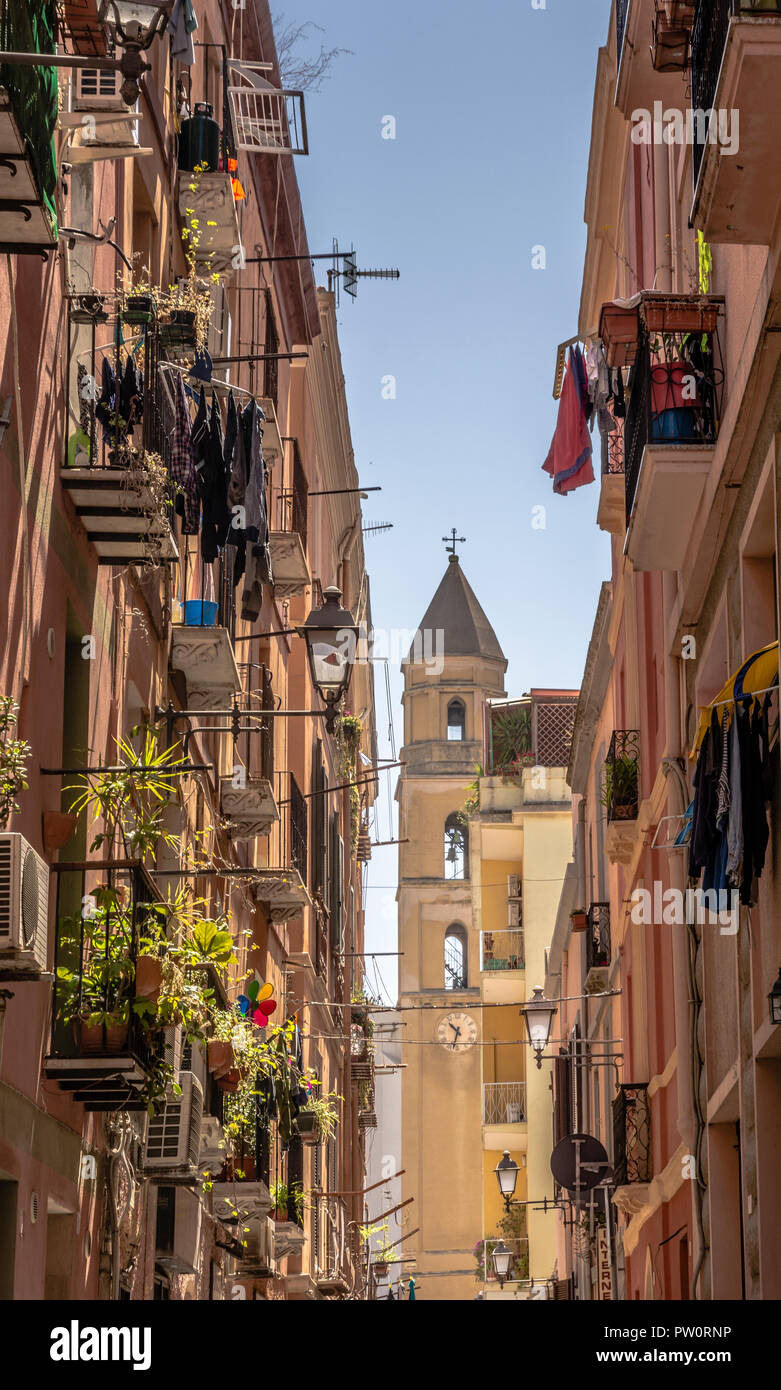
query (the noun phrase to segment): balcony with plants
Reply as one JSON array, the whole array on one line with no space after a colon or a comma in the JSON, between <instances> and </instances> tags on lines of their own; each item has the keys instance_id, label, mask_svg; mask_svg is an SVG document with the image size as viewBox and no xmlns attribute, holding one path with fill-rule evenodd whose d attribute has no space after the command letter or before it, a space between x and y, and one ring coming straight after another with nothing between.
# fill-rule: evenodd
<instances>
[{"instance_id":1,"label":"balcony with plants","mask_svg":"<svg viewBox=\"0 0 781 1390\"><path fill-rule=\"evenodd\" d=\"M0 191L0 250L9 254L40 254L46 257L57 245L58 228L55 135L58 113L58 76L54 66L30 66L2 62L2 52L55 54L56 12L52 0L2 0L0 7Z\"/></svg>"},{"instance_id":2,"label":"balcony with plants","mask_svg":"<svg viewBox=\"0 0 781 1390\"><path fill-rule=\"evenodd\" d=\"M483 763L477 767L477 778L462 811L466 817L483 812L511 812L527 802L556 800L565 796L564 774L568 764L576 702L575 696L533 691L531 695L518 700L488 702L484 709Z\"/></svg>"},{"instance_id":3,"label":"balcony with plants","mask_svg":"<svg viewBox=\"0 0 781 1390\"><path fill-rule=\"evenodd\" d=\"M616 1206L629 1218L643 1209L648 1201L648 1188L652 1178L651 1115L647 1084L625 1083L620 1085L613 1103L613 1177L615 1188L613 1199Z\"/></svg>"},{"instance_id":4,"label":"balcony with plants","mask_svg":"<svg viewBox=\"0 0 781 1390\"><path fill-rule=\"evenodd\" d=\"M603 770L601 798L606 820L605 850L612 863L625 863L631 860L638 834L639 794L639 771L640 755L638 730L614 730Z\"/></svg>"},{"instance_id":5,"label":"balcony with plants","mask_svg":"<svg viewBox=\"0 0 781 1390\"><path fill-rule=\"evenodd\" d=\"M154 566L180 558L174 532L174 485L172 476L170 440L174 421L158 374L163 352L157 304L151 295L121 297L87 292L69 296L66 380L68 384L66 446L60 476L63 490L71 500L102 565Z\"/></svg>"},{"instance_id":6,"label":"balcony with plants","mask_svg":"<svg viewBox=\"0 0 781 1390\"><path fill-rule=\"evenodd\" d=\"M691 102L693 126L694 201L690 221L712 243L770 245L777 220L781 189L776 133L781 125L781 0L699 0L691 33Z\"/></svg>"},{"instance_id":7,"label":"balcony with plants","mask_svg":"<svg viewBox=\"0 0 781 1390\"><path fill-rule=\"evenodd\" d=\"M680 0L615 0L615 28L617 75L614 102L628 120L637 108L652 110L655 99L669 105L683 100L682 78L688 46L685 35L681 37L683 6Z\"/></svg>"},{"instance_id":8,"label":"balcony with plants","mask_svg":"<svg viewBox=\"0 0 781 1390\"><path fill-rule=\"evenodd\" d=\"M229 96L230 78L227 51L223 46L217 106L221 113L221 124L215 117L215 105L207 99L194 101L180 125L177 152L179 209L183 224L183 235L189 239L194 264L199 274L218 275L227 280L243 263L243 250L240 237L239 212L245 193L238 175L238 151Z\"/></svg>"},{"instance_id":9,"label":"balcony with plants","mask_svg":"<svg viewBox=\"0 0 781 1390\"><path fill-rule=\"evenodd\" d=\"M626 550L637 570L679 570L683 565L713 459L723 413L724 373L718 326L724 300L718 296L643 293L634 305L607 304L602 307L600 333L609 367L630 367L624 437ZM699 277L705 284L709 279L706 266ZM707 247L701 246L701 256L707 255Z\"/></svg>"}]
</instances>

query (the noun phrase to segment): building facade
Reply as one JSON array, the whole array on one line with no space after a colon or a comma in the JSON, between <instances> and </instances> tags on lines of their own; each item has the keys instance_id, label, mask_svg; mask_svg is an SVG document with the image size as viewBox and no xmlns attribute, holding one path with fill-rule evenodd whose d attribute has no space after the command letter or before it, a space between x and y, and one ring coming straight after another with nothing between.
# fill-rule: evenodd
<instances>
[{"instance_id":1,"label":"building facade","mask_svg":"<svg viewBox=\"0 0 781 1390\"><path fill-rule=\"evenodd\" d=\"M592 1198L580 1193L560 1233L561 1255L582 1299L777 1299L781 1277L777 1242L780 1038L771 1003L779 966L778 860L779 404L779 180L776 161L764 159L763 135L776 118L781 27L778 4L617 2L598 62L586 204L588 238L580 314L580 331L611 372L600 493L597 524L611 535L612 573L601 594L578 709L569 775L575 800L575 858L562 895L545 986L550 997L592 996L561 1007L562 1034L572 1037L556 1067L556 1138L583 1131L602 1141L608 1160ZM687 889L724 891L723 900L687 898Z\"/></svg>"},{"instance_id":2,"label":"building facade","mask_svg":"<svg viewBox=\"0 0 781 1390\"><path fill-rule=\"evenodd\" d=\"M231 6L205 0L193 34L159 28L141 55L151 66L135 93L116 64L138 48L137 30L98 19L98 5L3 5L2 49L71 55L71 67L25 68L0 61L3 148L27 192L3 201L0 306L3 415L2 633L3 771L11 778L0 839L0 1297L20 1299L309 1299L364 1296L358 1225L363 1214L364 1114L372 1112L372 1074L352 1080L350 1040L368 1028L352 1010L365 909L356 842L372 801L376 745L371 665L357 662L335 726L326 723L299 627L334 586L355 622L371 626L369 586L333 294L318 288L311 269L292 153L306 153L301 96L285 96L266 0L253 0L239 39ZM237 63L261 65L268 94L231 94L244 81Z\"/></svg>"}]
</instances>

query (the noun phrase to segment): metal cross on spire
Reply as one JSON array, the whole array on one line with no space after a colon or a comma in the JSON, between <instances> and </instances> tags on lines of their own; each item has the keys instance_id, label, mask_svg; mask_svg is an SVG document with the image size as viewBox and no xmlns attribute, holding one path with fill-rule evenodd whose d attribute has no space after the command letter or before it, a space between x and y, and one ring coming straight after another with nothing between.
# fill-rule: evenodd
<instances>
[{"instance_id":1,"label":"metal cross on spire","mask_svg":"<svg viewBox=\"0 0 781 1390\"><path fill-rule=\"evenodd\" d=\"M457 556L456 543L466 543L466 537L457 537L457 528L453 527L449 536L443 537L442 539L446 546L446 550L453 556Z\"/></svg>"}]
</instances>

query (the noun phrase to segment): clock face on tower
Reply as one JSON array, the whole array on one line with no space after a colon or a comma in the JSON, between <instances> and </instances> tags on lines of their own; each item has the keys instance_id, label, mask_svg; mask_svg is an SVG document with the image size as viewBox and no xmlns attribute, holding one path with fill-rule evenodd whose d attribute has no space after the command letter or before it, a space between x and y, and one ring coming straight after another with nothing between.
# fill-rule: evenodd
<instances>
[{"instance_id":1,"label":"clock face on tower","mask_svg":"<svg viewBox=\"0 0 781 1390\"><path fill-rule=\"evenodd\" d=\"M436 1029L436 1035L437 1039L447 1051L464 1052L477 1041L477 1026L473 1017L468 1013L461 1011L455 1011L447 1014L439 1022Z\"/></svg>"}]
</instances>

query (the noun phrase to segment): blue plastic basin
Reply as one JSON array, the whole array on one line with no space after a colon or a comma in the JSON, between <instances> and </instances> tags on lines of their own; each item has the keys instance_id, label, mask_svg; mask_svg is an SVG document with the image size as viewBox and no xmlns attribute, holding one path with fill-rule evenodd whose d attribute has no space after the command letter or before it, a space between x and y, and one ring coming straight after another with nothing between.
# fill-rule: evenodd
<instances>
[{"instance_id":1,"label":"blue plastic basin","mask_svg":"<svg viewBox=\"0 0 781 1390\"><path fill-rule=\"evenodd\" d=\"M188 600L183 604L184 614L185 625L204 626L212 626L216 623L218 612L218 603L214 601L199 600Z\"/></svg>"}]
</instances>

